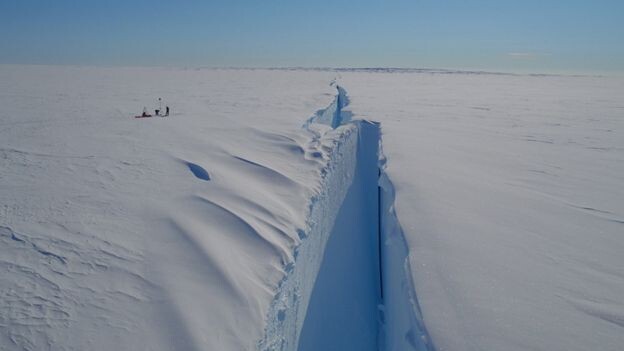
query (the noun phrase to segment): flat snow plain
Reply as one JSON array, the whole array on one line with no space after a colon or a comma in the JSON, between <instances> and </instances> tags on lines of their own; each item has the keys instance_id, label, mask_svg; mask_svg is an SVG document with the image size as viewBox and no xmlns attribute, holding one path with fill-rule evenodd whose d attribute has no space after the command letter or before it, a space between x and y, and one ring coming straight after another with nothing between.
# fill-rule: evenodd
<instances>
[{"instance_id":1,"label":"flat snow plain","mask_svg":"<svg viewBox=\"0 0 624 351\"><path fill-rule=\"evenodd\" d=\"M255 350L264 336L271 307L281 282L296 263L296 249L308 229L311 199L323 194L323 180L343 132L324 127L308 129L300 127L317 111L330 105L337 90L328 83L336 79L348 94L350 118L380 121L386 172L397 190L395 208L410 254L401 274L407 274L417 298L407 311L419 306L433 347L438 350L622 350L624 341L624 80L604 77L524 76L438 72L236 70L17 66L0 65L0 350ZM173 109L170 118L133 119L146 106L153 109L159 96Z\"/></svg>"},{"instance_id":2,"label":"flat snow plain","mask_svg":"<svg viewBox=\"0 0 624 351\"><path fill-rule=\"evenodd\" d=\"M266 314L286 266L293 261L293 250L305 225L309 199L316 193L325 156L314 145L308 146L311 137L301 131L301 124L318 109L332 103L335 89L328 85L334 75L271 71L236 71L2 66L0 72L0 192L1 205L0 230L0 349L47 350L253 350L262 336ZM160 96L173 112L168 118L135 119L145 106L154 109Z\"/></svg>"},{"instance_id":3,"label":"flat snow plain","mask_svg":"<svg viewBox=\"0 0 624 351\"><path fill-rule=\"evenodd\" d=\"M386 171L396 188L396 211L408 244L411 273L426 326L437 350L623 350L624 343L624 80L615 78L452 74L382 74L344 73L342 81L351 98L351 109L356 117L381 121L383 149L387 159Z\"/></svg>"}]
</instances>

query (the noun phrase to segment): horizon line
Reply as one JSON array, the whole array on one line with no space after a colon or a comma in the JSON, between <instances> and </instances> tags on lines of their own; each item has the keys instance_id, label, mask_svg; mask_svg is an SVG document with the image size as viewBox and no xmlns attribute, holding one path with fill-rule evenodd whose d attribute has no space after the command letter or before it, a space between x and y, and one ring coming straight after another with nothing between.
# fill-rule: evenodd
<instances>
[{"instance_id":1,"label":"horizon line","mask_svg":"<svg viewBox=\"0 0 624 351\"><path fill-rule=\"evenodd\" d=\"M614 77L623 76L624 72L616 71L602 72L557 72L559 73L552 72L548 73L536 71L517 72L495 69L447 68L417 67L377 66L348 67L316 66L221 66L199 65L180 65L174 64L170 65L156 64L152 65L148 64L107 64L85 63L16 63L0 62L0 66L26 66L59 67L82 67L105 68L159 68L189 70L264 70L299 71L324 71L347 72L390 73L419 73L442 74L479 74L521 76L584 77Z\"/></svg>"}]
</instances>

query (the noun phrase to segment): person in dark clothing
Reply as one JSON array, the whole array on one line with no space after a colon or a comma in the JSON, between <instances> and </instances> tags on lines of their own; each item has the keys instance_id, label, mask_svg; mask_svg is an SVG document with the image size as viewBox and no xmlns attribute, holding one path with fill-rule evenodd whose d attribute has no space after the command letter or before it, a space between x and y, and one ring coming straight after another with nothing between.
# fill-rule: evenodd
<instances>
[{"instance_id":1,"label":"person in dark clothing","mask_svg":"<svg viewBox=\"0 0 624 351\"><path fill-rule=\"evenodd\" d=\"M169 106L166 106L165 116L169 116L170 110Z\"/></svg>"}]
</instances>

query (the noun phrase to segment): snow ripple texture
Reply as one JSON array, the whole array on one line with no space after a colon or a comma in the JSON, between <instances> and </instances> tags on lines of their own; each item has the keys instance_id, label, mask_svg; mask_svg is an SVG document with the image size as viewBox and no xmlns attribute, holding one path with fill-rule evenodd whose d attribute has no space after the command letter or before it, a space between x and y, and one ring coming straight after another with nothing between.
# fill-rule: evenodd
<instances>
[{"instance_id":1,"label":"snow ripple texture","mask_svg":"<svg viewBox=\"0 0 624 351\"><path fill-rule=\"evenodd\" d=\"M333 130L332 125L339 124L339 110L342 104L339 93L330 106L318 112L303 126L312 136L308 149L312 150L317 149L318 154L314 152L310 155L315 158L320 154L326 155L322 158L329 161L322 171L322 178L319 192L311 198L306 229L300 233L301 243L295 250L295 262L287 268L287 274L281 283L276 297L270 308L265 335L258 345L260 350L296 350L311 292L322 261L325 246L338 211L342 203L352 179L356 165L357 129L356 125L345 125Z\"/></svg>"}]
</instances>

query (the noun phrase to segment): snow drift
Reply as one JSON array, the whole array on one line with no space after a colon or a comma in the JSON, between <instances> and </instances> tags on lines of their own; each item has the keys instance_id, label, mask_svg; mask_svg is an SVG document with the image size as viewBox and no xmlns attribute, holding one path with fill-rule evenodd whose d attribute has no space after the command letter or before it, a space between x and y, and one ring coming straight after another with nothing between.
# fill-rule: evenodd
<instances>
[{"instance_id":1,"label":"snow drift","mask_svg":"<svg viewBox=\"0 0 624 351\"><path fill-rule=\"evenodd\" d=\"M348 349L371 350L620 350L623 343L623 317L622 164L622 79L603 77L517 76L422 70L197 70L193 69L0 66L0 229L0 349L111 350L274 350ZM133 119L143 106L152 107L159 96L173 108L170 118ZM326 84L334 78L350 92ZM311 119L304 118L324 105Z\"/></svg>"},{"instance_id":2,"label":"snow drift","mask_svg":"<svg viewBox=\"0 0 624 351\"><path fill-rule=\"evenodd\" d=\"M267 313L280 283L294 260L294 250L306 225L310 198L319 193L322 172L328 159L322 143L314 143L312 134L302 132L299 127L306 115L333 100L333 89L327 86L333 75L293 72L135 69L3 66L0 70L0 101L4 107L0 113L0 242L0 348L24 350L56 349L71 350L149 349L154 350L253 350L263 335ZM171 105L173 114L167 118L133 119L135 113L161 96Z\"/></svg>"}]
</instances>

